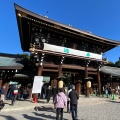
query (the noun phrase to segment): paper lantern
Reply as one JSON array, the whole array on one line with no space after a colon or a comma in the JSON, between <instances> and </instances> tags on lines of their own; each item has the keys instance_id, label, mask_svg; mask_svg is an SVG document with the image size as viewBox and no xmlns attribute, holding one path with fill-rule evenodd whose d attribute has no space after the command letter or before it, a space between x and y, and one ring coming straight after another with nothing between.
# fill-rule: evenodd
<instances>
[{"instance_id":1,"label":"paper lantern","mask_svg":"<svg viewBox=\"0 0 120 120\"><path fill-rule=\"evenodd\" d=\"M58 84L58 88L63 88L63 81L59 81Z\"/></svg>"},{"instance_id":2,"label":"paper lantern","mask_svg":"<svg viewBox=\"0 0 120 120\"><path fill-rule=\"evenodd\" d=\"M87 88L90 88L91 86L91 82L89 81L87 81Z\"/></svg>"}]
</instances>

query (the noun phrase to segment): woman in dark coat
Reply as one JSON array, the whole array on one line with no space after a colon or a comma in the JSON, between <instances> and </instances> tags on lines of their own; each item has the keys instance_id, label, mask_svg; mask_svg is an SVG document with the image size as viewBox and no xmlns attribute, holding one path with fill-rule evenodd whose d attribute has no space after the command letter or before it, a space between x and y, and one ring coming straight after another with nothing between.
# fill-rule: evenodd
<instances>
[{"instance_id":1,"label":"woman in dark coat","mask_svg":"<svg viewBox=\"0 0 120 120\"><path fill-rule=\"evenodd\" d=\"M51 92L50 85L47 89L46 94L47 103L49 103L51 94Z\"/></svg>"},{"instance_id":2,"label":"woman in dark coat","mask_svg":"<svg viewBox=\"0 0 120 120\"><path fill-rule=\"evenodd\" d=\"M52 89L53 99L53 103L55 98L56 97L57 91L57 89L55 85L54 86Z\"/></svg>"}]
</instances>

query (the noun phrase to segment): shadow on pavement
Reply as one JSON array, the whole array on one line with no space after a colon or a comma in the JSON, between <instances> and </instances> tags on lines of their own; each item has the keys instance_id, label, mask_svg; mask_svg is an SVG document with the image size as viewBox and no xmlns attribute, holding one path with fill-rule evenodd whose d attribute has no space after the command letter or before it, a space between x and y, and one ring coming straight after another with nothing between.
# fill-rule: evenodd
<instances>
[{"instance_id":1,"label":"shadow on pavement","mask_svg":"<svg viewBox=\"0 0 120 120\"><path fill-rule=\"evenodd\" d=\"M3 117L7 119L5 120L17 120L15 118L7 115L8 116L4 115L0 115L0 117Z\"/></svg>"},{"instance_id":2,"label":"shadow on pavement","mask_svg":"<svg viewBox=\"0 0 120 120\"><path fill-rule=\"evenodd\" d=\"M107 101L110 102L115 103L119 103L120 105L120 101L114 101L110 100L112 101Z\"/></svg>"},{"instance_id":3,"label":"shadow on pavement","mask_svg":"<svg viewBox=\"0 0 120 120\"><path fill-rule=\"evenodd\" d=\"M47 115L43 113L39 114L41 113L32 112L37 116L46 118L43 120L51 120L49 119L54 120L56 119L56 117L49 115Z\"/></svg>"},{"instance_id":4,"label":"shadow on pavement","mask_svg":"<svg viewBox=\"0 0 120 120\"><path fill-rule=\"evenodd\" d=\"M10 103L5 103L7 102L3 103L6 105L6 104L11 105Z\"/></svg>"},{"instance_id":5,"label":"shadow on pavement","mask_svg":"<svg viewBox=\"0 0 120 120\"><path fill-rule=\"evenodd\" d=\"M45 106L37 107L37 105L34 109L37 111L42 111L53 112L54 109L51 107L43 107Z\"/></svg>"},{"instance_id":6,"label":"shadow on pavement","mask_svg":"<svg viewBox=\"0 0 120 120\"><path fill-rule=\"evenodd\" d=\"M37 116L45 118L44 120L51 120L49 119L54 120L56 119L56 116L55 118L56 114L55 110L51 107L47 107L41 106L42 107L37 107L37 110L36 110L36 106L35 109L36 111L39 111L37 112L32 112ZM38 113L40 111L50 112L54 112L52 113L55 114L55 116L49 115L47 115L43 113ZM69 119L65 119L63 120L67 120ZM41 118L40 120L42 120Z\"/></svg>"},{"instance_id":7,"label":"shadow on pavement","mask_svg":"<svg viewBox=\"0 0 120 120\"><path fill-rule=\"evenodd\" d=\"M45 120L45 119L33 117L25 114L23 114L23 117L29 120Z\"/></svg>"},{"instance_id":8,"label":"shadow on pavement","mask_svg":"<svg viewBox=\"0 0 120 120\"><path fill-rule=\"evenodd\" d=\"M51 115L45 115L44 113L36 113L36 112L33 112L36 116L38 116L39 118L35 118L36 117L28 116L29 115L23 114L24 118L29 119L29 120L50 120L50 119L52 120L56 118L54 116L51 116ZM34 109L35 109L36 111L54 112L52 107L44 107L44 106L41 106L41 107L35 107ZM40 117L43 117L43 118L40 118ZM44 118L44 119L43 118Z\"/></svg>"},{"instance_id":9,"label":"shadow on pavement","mask_svg":"<svg viewBox=\"0 0 120 120\"><path fill-rule=\"evenodd\" d=\"M5 103L1 103L0 106L0 111L5 107Z\"/></svg>"}]
</instances>

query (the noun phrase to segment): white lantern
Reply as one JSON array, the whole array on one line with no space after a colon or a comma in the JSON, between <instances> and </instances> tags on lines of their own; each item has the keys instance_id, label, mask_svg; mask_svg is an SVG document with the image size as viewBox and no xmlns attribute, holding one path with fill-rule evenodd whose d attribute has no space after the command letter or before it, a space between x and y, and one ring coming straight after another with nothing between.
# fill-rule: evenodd
<instances>
[{"instance_id":1,"label":"white lantern","mask_svg":"<svg viewBox=\"0 0 120 120\"><path fill-rule=\"evenodd\" d=\"M59 81L58 84L58 88L63 88L63 81Z\"/></svg>"},{"instance_id":2,"label":"white lantern","mask_svg":"<svg viewBox=\"0 0 120 120\"><path fill-rule=\"evenodd\" d=\"M91 86L91 81L87 81L87 88L90 88Z\"/></svg>"}]
</instances>

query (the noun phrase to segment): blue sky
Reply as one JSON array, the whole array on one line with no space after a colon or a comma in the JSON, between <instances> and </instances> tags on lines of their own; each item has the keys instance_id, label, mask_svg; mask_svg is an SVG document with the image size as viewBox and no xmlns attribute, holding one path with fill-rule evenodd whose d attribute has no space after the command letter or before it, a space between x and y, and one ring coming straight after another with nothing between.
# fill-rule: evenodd
<instances>
[{"instance_id":1,"label":"blue sky","mask_svg":"<svg viewBox=\"0 0 120 120\"><path fill-rule=\"evenodd\" d=\"M113 40L120 41L120 0L1 0L0 5L0 39L1 43L0 50L1 53L9 53L14 54L23 53L21 47L17 24L14 7L14 3L15 3L31 11L44 16L46 15L51 19L67 25L71 24L73 28L74 27L82 30L89 31L96 35ZM115 62L119 60L120 54L120 47L117 47L105 53L104 57L107 57L109 61Z\"/></svg>"}]
</instances>

